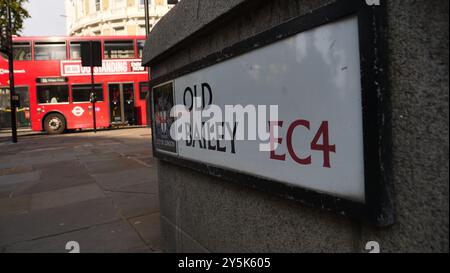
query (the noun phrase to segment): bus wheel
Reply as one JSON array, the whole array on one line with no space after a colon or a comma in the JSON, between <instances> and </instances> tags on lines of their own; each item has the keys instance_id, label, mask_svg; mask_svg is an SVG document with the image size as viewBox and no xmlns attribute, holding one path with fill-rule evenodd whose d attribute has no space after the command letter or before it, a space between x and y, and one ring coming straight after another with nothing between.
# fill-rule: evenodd
<instances>
[{"instance_id":1,"label":"bus wheel","mask_svg":"<svg viewBox=\"0 0 450 273\"><path fill-rule=\"evenodd\" d=\"M52 113L47 116L44 121L44 128L47 133L52 135L53 134L61 134L65 131L66 127L66 122L64 117L60 114L56 113Z\"/></svg>"}]
</instances>

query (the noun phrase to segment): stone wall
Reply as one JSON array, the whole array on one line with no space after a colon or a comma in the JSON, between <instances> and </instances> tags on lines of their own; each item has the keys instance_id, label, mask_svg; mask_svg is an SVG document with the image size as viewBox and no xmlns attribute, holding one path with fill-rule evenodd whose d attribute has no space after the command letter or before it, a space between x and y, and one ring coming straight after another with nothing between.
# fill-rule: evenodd
<instances>
[{"instance_id":1,"label":"stone wall","mask_svg":"<svg viewBox=\"0 0 450 273\"><path fill-rule=\"evenodd\" d=\"M424 0L412 1L388 0L386 4L387 14L387 30L388 90L390 98L389 122L392 126L392 149L390 155L397 219L395 225L389 228L377 229L356 221L333 214L305 207L300 204L231 183L165 162L158 161L162 228L165 250L171 252L364 252L365 243L372 240L380 242L382 252L449 252L449 190L448 163L449 151L448 126L449 122L448 101L448 0L428 1ZM153 79L158 77L270 28L291 18L305 14L332 1L316 0L274 0L270 1L240 0L183 0L156 25L145 48L144 60L151 68Z\"/></svg>"}]
</instances>

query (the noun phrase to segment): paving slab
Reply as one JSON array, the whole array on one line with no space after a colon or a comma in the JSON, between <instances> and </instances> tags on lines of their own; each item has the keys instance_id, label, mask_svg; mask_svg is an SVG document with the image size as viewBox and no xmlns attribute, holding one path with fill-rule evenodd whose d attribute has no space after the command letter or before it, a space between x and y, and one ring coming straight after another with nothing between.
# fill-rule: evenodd
<instances>
[{"instance_id":1,"label":"paving slab","mask_svg":"<svg viewBox=\"0 0 450 273\"><path fill-rule=\"evenodd\" d=\"M113 159L101 161L97 161L86 163L85 162L85 166L90 174L109 173L112 171L130 170L133 169L140 168L143 166L133 160L127 159L117 158L119 159Z\"/></svg>"},{"instance_id":2,"label":"paving slab","mask_svg":"<svg viewBox=\"0 0 450 273\"><path fill-rule=\"evenodd\" d=\"M25 182L34 181L38 180L40 177L40 171L34 171L32 172L20 173L5 175L0 176L0 187L2 186L6 186L14 184L17 184Z\"/></svg>"},{"instance_id":3,"label":"paving slab","mask_svg":"<svg viewBox=\"0 0 450 273\"><path fill-rule=\"evenodd\" d=\"M111 199L103 198L69 205L67 206L31 212L26 214L0 217L0 246L4 246L13 243L31 240L43 237L65 233L100 224L111 222L120 219L119 211L114 206Z\"/></svg>"},{"instance_id":4,"label":"paving slab","mask_svg":"<svg viewBox=\"0 0 450 273\"><path fill-rule=\"evenodd\" d=\"M150 248L154 251L161 251L161 241L160 218L160 213L153 213L155 214L150 214L142 216L129 219L130 224L137 230L141 237Z\"/></svg>"},{"instance_id":5,"label":"paving slab","mask_svg":"<svg viewBox=\"0 0 450 273\"><path fill-rule=\"evenodd\" d=\"M73 241L77 242L80 247L80 253L97 253L140 252L145 253L150 251L128 222L121 220L113 222L92 227L51 237L17 243L6 247L4 250L5 253L65 253L70 252L65 249L68 242Z\"/></svg>"},{"instance_id":6,"label":"paving slab","mask_svg":"<svg viewBox=\"0 0 450 273\"><path fill-rule=\"evenodd\" d=\"M113 152L106 152L102 151L104 152L89 152L89 154L82 155L78 155L78 161L84 165L88 163L96 162L101 161L109 161L113 159L119 159L120 161L120 154Z\"/></svg>"},{"instance_id":7,"label":"paving slab","mask_svg":"<svg viewBox=\"0 0 450 273\"><path fill-rule=\"evenodd\" d=\"M40 210L52 208L61 207L67 205L81 202L96 199L100 199L105 197L105 195L101 189L99 188L97 184L88 184L84 185L56 190L31 195L30 210Z\"/></svg>"},{"instance_id":8,"label":"paving slab","mask_svg":"<svg viewBox=\"0 0 450 273\"><path fill-rule=\"evenodd\" d=\"M141 156L134 158L137 159L144 164L149 167L153 167L155 164L155 158L154 160L153 156Z\"/></svg>"},{"instance_id":9,"label":"paving slab","mask_svg":"<svg viewBox=\"0 0 450 273\"><path fill-rule=\"evenodd\" d=\"M0 155L0 252L67 252L64 245L69 241L77 241L81 247L81 252L108 252L139 253L160 252L160 236L158 187L156 171L153 162L149 129L145 128L119 130L100 130L97 134L85 132L53 136L43 135L20 137L20 144L0 143L2 151Z\"/></svg>"},{"instance_id":10,"label":"paving slab","mask_svg":"<svg viewBox=\"0 0 450 273\"><path fill-rule=\"evenodd\" d=\"M151 214L159 212L159 200L158 195L154 194L136 193L110 192L106 192L106 195L112 199L115 205L119 208L121 215L126 218L135 217L147 214Z\"/></svg>"},{"instance_id":11,"label":"paving slab","mask_svg":"<svg viewBox=\"0 0 450 273\"><path fill-rule=\"evenodd\" d=\"M32 165L38 163L36 162L43 163L56 163L61 161L76 160L76 157L74 153L69 153L71 154L65 154L58 156L54 156L56 155L49 154L38 156L30 156L32 155L22 158L16 158L12 160L9 164L12 166L19 164L28 165Z\"/></svg>"},{"instance_id":12,"label":"paving slab","mask_svg":"<svg viewBox=\"0 0 450 273\"><path fill-rule=\"evenodd\" d=\"M0 176L7 175L15 174L19 173L23 173L32 172L33 170L32 166L28 165L29 166L23 165L19 165L17 166L16 166L8 168L0 168Z\"/></svg>"},{"instance_id":13,"label":"paving slab","mask_svg":"<svg viewBox=\"0 0 450 273\"><path fill-rule=\"evenodd\" d=\"M34 169L38 169L41 170L41 178L62 177L68 177L82 173L85 173L86 171L84 164L82 164L77 160L61 160L61 161L49 163L44 163L36 162L32 164Z\"/></svg>"},{"instance_id":14,"label":"paving slab","mask_svg":"<svg viewBox=\"0 0 450 273\"><path fill-rule=\"evenodd\" d=\"M4 198L0 198L0 217L5 216L14 215L18 215L27 213L31 210L30 209L31 196L21 196L23 197Z\"/></svg>"},{"instance_id":15,"label":"paving slab","mask_svg":"<svg viewBox=\"0 0 450 273\"><path fill-rule=\"evenodd\" d=\"M127 186L131 186L144 183L153 184L157 184L157 177L156 172L149 169L136 162L139 168L111 171L107 173L96 173L92 174L97 183L101 185L103 189L112 191L115 190L120 190Z\"/></svg>"},{"instance_id":16,"label":"paving slab","mask_svg":"<svg viewBox=\"0 0 450 273\"><path fill-rule=\"evenodd\" d=\"M26 186L15 189L13 196L18 196L38 193L45 192L83 185L90 184L94 184L95 180L92 177L85 173L81 173L79 174L65 177L51 176L35 181L31 184L26 185Z\"/></svg>"},{"instance_id":17,"label":"paving slab","mask_svg":"<svg viewBox=\"0 0 450 273\"><path fill-rule=\"evenodd\" d=\"M123 185L115 189L116 191L132 193L141 193L154 194L158 194L158 183L157 182L150 180L149 181L137 184L127 185Z\"/></svg>"},{"instance_id":18,"label":"paving slab","mask_svg":"<svg viewBox=\"0 0 450 273\"><path fill-rule=\"evenodd\" d=\"M35 181L27 181L29 182L25 182L18 184L13 184L3 185L5 186L0 185L0 198L10 198L14 197L21 196L20 192L26 191L31 188L35 186L37 182Z\"/></svg>"}]
</instances>

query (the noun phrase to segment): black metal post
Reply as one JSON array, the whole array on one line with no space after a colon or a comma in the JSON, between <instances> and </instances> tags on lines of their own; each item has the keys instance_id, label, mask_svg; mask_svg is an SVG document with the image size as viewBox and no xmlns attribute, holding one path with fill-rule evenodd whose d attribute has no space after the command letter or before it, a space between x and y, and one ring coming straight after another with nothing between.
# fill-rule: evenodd
<instances>
[{"instance_id":1,"label":"black metal post","mask_svg":"<svg viewBox=\"0 0 450 273\"><path fill-rule=\"evenodd\" d=\"M90 41L90 55L91 73L91 82L92 96L91 96L93 112L93 122L94 132L95 134L97 130L96 121L96 108L95 104L96 100L95 86L94 75L93 56L93 41Z\"/></svg>"},{"instance_id":2,"label":"black metal post","mask_svg":"<svg viewBox=\"0 0 450 273\"><path fill-rule=\"evenodd\" d=\"M149 15L149 2L148 0L144 0L145 16L145 23L146 33L146 37L147 39L150 32Z\"/></svg>"},{"instance_id":3,"label":"black metal post","mask_svg":"<svg viewBox=\"0 0 450 273\"><path fill-rule=\"evenodd\" d=\"M12 140L13 144L18 142L17 137L17 131L16 108L16 103L17 99L15 94L14 79L14 61L13 52L12 29L12 21L11 6L11 2L9 1L7 6L8 20L8 29L9 27L8 35L10 51L8 55L9 69L10 92L10 96L11 118Z\"/></svg>"},{"instance_id":4,"label":"black metal post","mask_svg":"<svg viewBox=\"0 0 450 273\"><path fill-rule=\"evenodd\" d=\"M144 0L145 16L146 40L147 38L147 41L150 33L149 13L149 0ZM151 121L151 90L149 89L147 93L146 99L147 105L146 109L147 111L147 123L148 127L152 128ZM148 83L149 85L150 77L150 67L147 67L148 75Z\"/></svg>"}]
</instances>

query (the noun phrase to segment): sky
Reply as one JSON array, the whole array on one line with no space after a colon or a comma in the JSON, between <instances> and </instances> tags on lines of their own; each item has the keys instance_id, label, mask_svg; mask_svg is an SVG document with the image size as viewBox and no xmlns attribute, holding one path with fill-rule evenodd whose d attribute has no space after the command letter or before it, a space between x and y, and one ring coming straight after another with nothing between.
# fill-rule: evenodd
<instances>
[{"instance_id":1,"label":"sky","mask_svg":"<svg viewBox=\"0 0 450 273\"><path fill-rule=\"evenodd\" d=\"M66 36L65 19L65 15L64 0L29 0L29 2L25 7L29 12L32 18L27 19L24 24L24 27L22 32L22 36Z\"/></svg>"}]
</instances>

